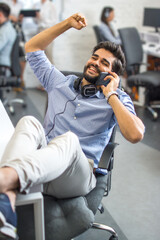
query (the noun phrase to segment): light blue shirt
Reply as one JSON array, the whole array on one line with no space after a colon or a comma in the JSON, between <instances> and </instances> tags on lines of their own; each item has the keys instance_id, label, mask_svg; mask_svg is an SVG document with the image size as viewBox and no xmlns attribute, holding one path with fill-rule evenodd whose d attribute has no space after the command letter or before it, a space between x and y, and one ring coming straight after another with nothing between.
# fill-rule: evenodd
<instances>
[{"instance_id":1,"label":"light blue shirt","mask_svg":"<svg viewBox=\"0 0 160 240\"><path fill-rule=\"evenodd\" d=\"M0 65L11 66L11 54L12 48L16 38L16 31L12 25L10 21L8 21L1 25L0 26Z\"/></svg>"},{"instance_id":2,"label":"light blue shirt","mask_svg":"<svg viewBox=\"0 0 160 240\"><path fill-rule=\"evenodd\" d=\"M48 93L48 107L44 122L44 127L48 142L55 137L64 133L70 130L75 133L78 137L83 151L88 158L94 160L94 167L97 168L100 159L103 151L109 140L114 126L116 124L116 120L115 116L111 107L107 102L102 92L97 92L94 96L86 98L81 95L80 91L77 92L74 88L74 82L77 76L73 75L65 76L50 63L43 51L35 51L37 52L28 53L27 58L35 74ZM134 108L131 100L129 96L124 92L119 89L117 89L118 94L121 101L129 110L131 112L135 114Z\"/></svg>"}]
</instances>

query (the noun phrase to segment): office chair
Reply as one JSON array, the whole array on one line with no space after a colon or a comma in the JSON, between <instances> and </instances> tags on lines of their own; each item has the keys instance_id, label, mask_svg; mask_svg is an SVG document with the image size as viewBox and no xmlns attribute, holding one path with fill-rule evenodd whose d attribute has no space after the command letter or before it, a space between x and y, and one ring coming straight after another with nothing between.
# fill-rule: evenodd
<instances>
[{"instance_id":1,"label":"office chair","mask_svg":"<svg viewBox=\"0 0 160 240\"><path fill-rule=\"evenodd\" d=\"M129 87L134 87L134 86L138 88L140 87L144 87L145 89L145 106L153 116L153 120L156 120L158 117L158 113L153 109L155 108L159 108L160 104L157 104L156 100L160 100L160 71L150 71L140 72L140 67L142 64L143 54L143 50L141 40L138 32L136 28L132 27L128 27L130 28L123 28L119 29L120 39L121 37L122 43L122 48L123 48L126 59L126 61L127 83Z\"/></svg>"},{"instance_id":2,"label":"office chair","mask_svg":"<svg viewBox=\"0 0 160 240\"><path fill-rule=\"evenodd\" d=\"M44 204L45 226L45 240L70 240L78 236L90 228L99 229L109 232L111 235L109 239L112 240L118 240L118 236L114 229L108 226L94 222L94 216L98 209L102 214L104 210L101 202L103 197L108 195L111 188L111 178L113 166L114 158L114 149L117 145L115 142L116 126L112 133L109 143L105 149L100 162L99 167L108 169L108 175L96 175L97 179L97 183L95 188L90 193L85 196L78 197L65 199L58 199L48 195L44 195ZM31 205L29 206L17 207L18 220L18 234L20 239L27 240L34 240L34 228L33 209Z\"/></svg>"},{"instance_id":3,"label":"office chair","mask_svg":"<svg viewBox=\"0 0 160 240\"><path fill-rule=\"evenodd\" d=\"M97 44L103 41L106 41L103 37L100 31L100 29L98 25L94 25L93 28L96 36L97 42Z\"/></svg>"},{"instance_id":4,"label":"office chair","mask_svg":"<svg viewBox=\"0 0 160 240\"><path fill-rule=\"evenodd\" d=\"M21 79L20 81L21 70L19 58L19 37L17 36L15 40L14 44L12 48L11 55L11 67L5 66L0 65L0 69L3 69L3 73L0 76L0 98L2 101L4 105L8 107L11 114L14 114L15 112L13 105L13 103L18 103L22 104L23 107L26 107L26 104L24 100L19 98L17 98L9 100L5 98L4 99L3 92L4 90L9 89L13 87L19 87L20 85ZM8 69L10 70L11 74L9 77L5 75L5 71L9 70Z\"/></svg>"}]
</instances>

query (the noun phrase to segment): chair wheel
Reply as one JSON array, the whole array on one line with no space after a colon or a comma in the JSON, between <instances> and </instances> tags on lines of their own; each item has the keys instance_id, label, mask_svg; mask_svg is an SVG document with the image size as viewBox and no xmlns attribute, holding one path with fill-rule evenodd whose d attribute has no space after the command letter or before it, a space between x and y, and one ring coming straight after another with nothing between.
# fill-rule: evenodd
<instances>
[{"instance_id":1,"label":"chair wheel","mask_svg":"<svg viewBox=\"0 0 160 240\"><path fill-rule=\"evenodd\" d=\"M118 237L112 235L109 239L110 240L118 240Z\"/></svg>"},{"instance_id":2,"label":"chair wheel","mask_svg":"<svg viewBox=\"0 0 160 240\"><path fill-rule=\"evenodd\" d=\"M15 110L14 110L13 106L9 106L9 110L12 116L13 115L15 114Z\"/></svg>"},{"instance_id":3,"label":"chair wheel","mask_svg":"<svg viewBox=\"0 0 160 240\"><path fill-rule=\"evenodd\" d=\"M156 121L158 117L158 113L156 112L154 112L153 115L153 121Z\"/></svg>"},{"instance_id":4,"label":"chair wheel","mask_svg":"<svg viewBox=\"0 0 160 240\"><path fill-rule=\"evenodd\" d=\"M27 107L27 104L25 103L23 103L22 107L25 108Z\"/></svg>"}]
</instances>

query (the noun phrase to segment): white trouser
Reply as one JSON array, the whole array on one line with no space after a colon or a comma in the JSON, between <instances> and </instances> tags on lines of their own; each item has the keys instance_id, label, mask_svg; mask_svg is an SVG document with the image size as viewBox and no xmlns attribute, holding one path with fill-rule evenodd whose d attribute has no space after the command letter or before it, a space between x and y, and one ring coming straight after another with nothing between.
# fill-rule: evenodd
<instances>
[{"instance_id":1,"label":"white trouser","mask_svg":"<svg viewBox=\"0 0 160 240\"><path fill-rule=\"evenodd\" d=\"M39 121L33 117L29 116L23 118L18 122L13 135L7 146L1 162L0 167L8 166L13 168L16 170L19 177L20 185L20 192L27 192L31 186L41 183L45 183L44 188L45 193L61 198L68 197L72 197L86 194L94 188L96 183L96 179L93 173L93 166L83 153L77 136L73 132L68 132L55 138L47 145L43 128Z\"/></svg>"}]
</instances>

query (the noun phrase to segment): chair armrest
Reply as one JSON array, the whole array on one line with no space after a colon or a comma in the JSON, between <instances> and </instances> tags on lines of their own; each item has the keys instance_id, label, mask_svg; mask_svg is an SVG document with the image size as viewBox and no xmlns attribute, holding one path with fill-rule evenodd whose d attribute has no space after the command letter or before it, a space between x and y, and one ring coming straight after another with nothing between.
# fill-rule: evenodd
<instances>
[{"instance_id":1,"label":"chair armrest","mask_svg":"<svg viewBox=\"0 0 160 240\"><path fill-rule=\"evenodd\" d=\"M16 87L20 86L21 80L19 77L13 76L8 77L4 76L0 76L0 87Z\"/></svg>"},{"instance_id":2,"label":"chair armrest","mask_svg":"<svg viewBox=\"0 0 160 240\"><path fill-rule=\"evenodd\" d=\"M107 169L109 171L113 168L113 164L111 164L114 150L117 145L120 145L117 143L108 143L108 144L104 150L103 154L102 155L101 159L99 163L99 167L98 165L99 168Z\"/></svg>"},{"instance_id":3,"label":"chair armrest","mask_svg":"<svg viewBox=\"0 0 160 240\"><path fill-rule=\"evenodd\" d=\"M17 195L16 206L26 205L28 204L32 204L38 201L40 200L38 199L43 199L43 196L41 192L35 192L37 193L25 194L19 194Z\"/></svg>"},{"instance_id":4,"label":"chair armrest","mask_svg":"<svg viewBox=\"0 0 160 240\"><path fill-rule=\"evenodd\" d=\"M3 68L11 70L11 67L10 67L6 65L0 65L0 68Z\"/></svg>"}]
</instances>

